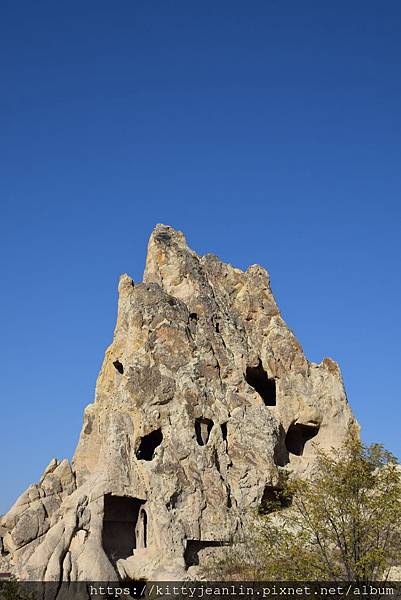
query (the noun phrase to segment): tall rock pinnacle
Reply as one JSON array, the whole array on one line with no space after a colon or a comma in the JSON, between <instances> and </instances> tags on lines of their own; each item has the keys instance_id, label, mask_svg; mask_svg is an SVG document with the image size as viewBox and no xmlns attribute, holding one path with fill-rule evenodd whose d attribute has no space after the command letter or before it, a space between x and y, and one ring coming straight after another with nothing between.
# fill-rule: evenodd
<instances>
[{"instance_id":1,"label":"tall rock pinnacle","mask_svg":"<svg viewBox=\"0 0 401 600\"><path fill-rule=\"evenodd\" d=\"M307 361L301 347L281 316L270 288L269 274L256 264L244 272L220 261L215 255L199 256L187 246L184 235L168 226L157 225L150 238L143 283L136 284L126 275L120 277L118 315L113 341L107 350L97 382L94 403L86 407L82 431L72 464L52 460L38 484L29 487L1 521L2 546L16 575L22 579L79 580L113 580L118 578L179 578L196 576L197 565L218 545L232 543L240 534L252 509L257 508L272 488L279 486L283 472L307 474L314 462L314 441L326 449L341 443L352 420L338 365L329 358L317 365Z\"/></svg>"}]
</instances>

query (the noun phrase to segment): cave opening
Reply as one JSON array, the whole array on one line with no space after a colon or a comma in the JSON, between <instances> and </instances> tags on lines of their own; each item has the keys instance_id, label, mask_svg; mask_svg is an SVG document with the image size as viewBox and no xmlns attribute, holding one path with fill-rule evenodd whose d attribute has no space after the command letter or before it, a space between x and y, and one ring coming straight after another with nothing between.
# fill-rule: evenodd
<instances>
[{"instance_id":1,"label":"cave opening","mask_svg":"<svg viewBox=\"0 0 401 600\"><path fill-rule=\"evenodd\" d=\"M114 565L118 559L127 557L132 555L134 550L141 546L136 542L143 540L147 535L143 528L144 526L143 522L138 519L139 513L144 501L139 499L125 496L117 496L107 493L104 497L104 506L102 536L102 545L105 553Z\"/></svg>"},{"instance_id":2,"label":"cave opening","mask_svg":"<svg viewBox=\"0 0 401 600\"><path fill-rule=\"evenodd\" d=\"M187 540L185 549L184 554L184 560L187 568L195 565L199 565L199 552L204 549L229 545L228 542L218 541L210 540L212 541L191 540Z\"/></svg>"},{"instance_id":3,"label":"cave opening","mask_svg":"<svg viewBox=\"0 0 401 600\"><path fill-rule=\"evenodd\" d=\"M225 422L221 424L221 429L223 440L224 441L228 440L227 439L227 422Z\"/></svg>"},{"instance_id":4,"label":"cave opening","mask_svg":"<svg viewBox=\"0 0 401 600\"><path fill-rule=\"evenodd\" d=\"M276 383L274 378L269 378L262 364L260 358L258 365L254 367L247 367L245 375L245 379L250 386L254 388L261 397L266 406L276 406Z\"/></svg>"},{"instance_id":5,"label":"cave opening","mask_svg":"<svg viewBox=\"0 0 401 600\"><path fill-rule=\"evenodd\" d=\"M304 451L305 444L311 439L316 436L319 430L319 426L315 424L311 425L302 424L298 423L292 423L287 432L285 440L285 444L288 451L290 453L297 456L302 456Z\"/></svg>"},{"instance_id":6,"label":"cave opening","mask_svg":"<svg viewBox=\"0 0 401 600\"><path fill-rule=\"evenodd\" d=\"M279 427L279 434L274 447L274 465L284 467L289 463L289 454L288 450L286 446L286 432L282 424L280 422Z\"/></svg>"},{"instance_id":7,"label":"cave opening","mask_svg":"<svg viewBox=\"0 0 401 600\"><path fill-rule=\"evenodd\" d=\"M200 417L195 420L195 430L197 442L200 446L205 446L208 442L210 434L214 424L212 420L204 417Z\"/></svg>"},{"instance_id":8,"label":"cave opening","mask_svg":"<svg viewBox=\"0 0 401 600\"><path fill-rule=\"evenodd\" d=\"M258 514L262 515L269 514L274 511L291 506L292 496L281 487L280 486L266 485L263 494L260 504L258 508Z\"/></svg>"},{"instance_id":9,"label":"cave opening","mask_svg":"<svg viewBox=\"0 0 401 600\"><path fill-rule=\"evenodd\" d=\"M121 374L125 373L124 372L124 368L122 363L118 360L117 360L113 362L113 364L116 370Z\"/></svg>"},{"instance_id":10,"label":"cave opening","mask_svg":"<svg viewBox=\"0 0 401 600\"><path fill-rule=\"evenodd\" d=\"M154 458L154 454L156 449L161 443L163 439L163 434L160 428L144 436L140 440L139 446L136 451L136 455L137 459L142 460L150 461Z\"/></svg>"}]
</instances>

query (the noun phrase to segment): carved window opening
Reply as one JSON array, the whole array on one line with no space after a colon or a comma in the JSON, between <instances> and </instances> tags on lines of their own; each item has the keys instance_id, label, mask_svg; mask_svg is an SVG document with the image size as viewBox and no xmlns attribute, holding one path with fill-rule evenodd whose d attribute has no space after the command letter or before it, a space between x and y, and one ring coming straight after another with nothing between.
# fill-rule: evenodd
<instances>
[{"instance_id":1,"label":"carved window opening","mask_svg":"<svg viewBox=\"0 0 401 600\"><path fill-rule=\"evenodd\" d=\"M102 544L105 552L112 563L115 564L118 559L125 558L132 555L137 546L137 539L139 526L138 521L139 512L144 501L139 499L123 496L115 496L111 494L104 495L104 507L102 537Z\"/></svg>"},{"instance_id":2,"label":"carved window opening","mask_svg":"<svg viewBox=\"0 0 401 600\"><path fill-rule=\"evenodd\" d=\"M113 364L116 370L121 374L125 373L124 372L124 368L122 363L118 360L117 360L113 362Z\"/></svg>"},{"instance_id":3,"label":"carved window opening","mask_svg":"<svg viewBox=\"0 0 401 600\"><path fill-rule=\"evenodd\" d=\"M200 446L205 446L208 442L210 434L214 424L212 420L202 417L195 420L195 430L197 442Z\"/></svg>"},{"instance_id":4,"label":"carved window opening","mask_svg":"<svg viewBox=\"0 0 401 600\"><path fill-rule=\"evenodd\" d=\"M261 360L259 358L259 364L255 367L247 367L245 375L245 379L250 386L254 388L261 397L266 406L276 406L276 383L274 378L270 379L267 374L267 373L263 367Z\"/></svg>"},{"instance_id":5,"label":"carved window opening","mask_svg":"<svg viewBox=\"0 0 401 600\"><path fill-rule=\"evenodd\" d=\"M223 441L226 441L227 439L227 422L221 424L221 429L222 433Z\"/></svg>"},{"instance_id":6,"label":"carved window opening","mask_svg":"<svg viewBox=\"0 0 401 600\"><path fill-rule=\"evenodd\" d=\"M198 321L198 317L197 313L193 312L189 314L189 319L192 321L196 322Z\"/></svg>"},{"instance_id":7,"label":"carved window opening","mask_svg":"<svg viewBox=\"0 0 401 600\"><path fill-rule=\"evenodd\" d=\"M204 549L230 545L226 542L220 541L211 541L191 540L187 540L184 554L184 558L186 566L188 567L196 565L199 565L199 552Z\"/></svg>"},{"instance_id":8,"label":"carved window opening","mask_svg":"<svg viewBox=\"0 0 401 600\"><path fill-rule=\"evenodd\" d=\"M294 455L298 456L302 456L304 451L305 444L311 439L316 436L319 430L319 425L308 425L297 423L293 423L289 428L286 436L285 443L288 452Z\"/></svg>"},{"instance_id":9,"label":"carved window opening","mask_svg":"<svg viewBox=\"0 0 401 600\"><path fill-rule=\"evenodd\" d=\"M163 439L163 435L160 428L146 435L141 438L136 454L137 459L142 460L150 461L154 458L154 454L156 449L161 443Z\"/></svg>"}]
</instances>

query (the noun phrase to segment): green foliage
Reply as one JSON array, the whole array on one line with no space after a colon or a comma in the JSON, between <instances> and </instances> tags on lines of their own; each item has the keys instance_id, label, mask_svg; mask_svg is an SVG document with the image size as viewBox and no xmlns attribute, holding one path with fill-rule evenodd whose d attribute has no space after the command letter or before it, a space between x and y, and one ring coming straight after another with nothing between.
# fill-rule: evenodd
<instances>
[{"instance_id":1,"label":"green foliage","mask_svg":"<svg viewBox=\"0 0 401 600\"><path fill-rule=\"evenodd\" d=\"M0 600L36 600L36 595L32 592L28 592L24 587L24 585L19 583L16 578L12 576L6 580L0 581Z\"/></svg>"},{"instance_id":2,"label":"green foliage","mask_svg":"<svg viewBox=\"0 0 401 600\"><path fill-rule=\"evenodd\" d=\"M317 460L313 475L308 481L299 479L288 481L280 494L264 505L255 518L252 529L247 539L235 545L224 559L219 561L218 571L213 567L216 575L226 578L277 580L345 580L363 582L387 578L391 566L401 565L401 473L394 457L381 446L377 444L367 447L362 444L357 434L350 432L342 447L330 453L317 449ZM289 499L292 505L287 508Z\"/></svg>"}]
</instances>

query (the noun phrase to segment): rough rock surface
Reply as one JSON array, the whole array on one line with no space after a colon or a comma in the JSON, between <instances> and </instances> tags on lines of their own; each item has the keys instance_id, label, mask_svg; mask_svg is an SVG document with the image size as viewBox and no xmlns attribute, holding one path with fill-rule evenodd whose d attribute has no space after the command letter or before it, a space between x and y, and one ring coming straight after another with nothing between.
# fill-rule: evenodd
<instances>
[{"instance_id":1,"label":"rough rock surface","mask_svg":"<svg viewBox=\"0 0 401 600\"><path fill-rule=\"evenodd\" d=\"M338 365L327 357L319 365L308 362L299 343L282 318L271 291L268 272L256 264L244 272L225 264L212 254L200 257L187 247L183 234L159 224L150 237L144 281L136 285L126 274L120 278L118 316L113 342L107 350L97 383L95 401L86 408L83 427L73 462L52 460L38 484L30 486L1 521L0 552L19 578L39 580L113 580L119 577L179 578L195 576L204 556L221 544L229 544L239 536L251 509L258 506L271 488L279 485L282 471L307 472L313 464L315 441L327 448L340 444L352 419Z\"/></svg>"}]
</instances>

